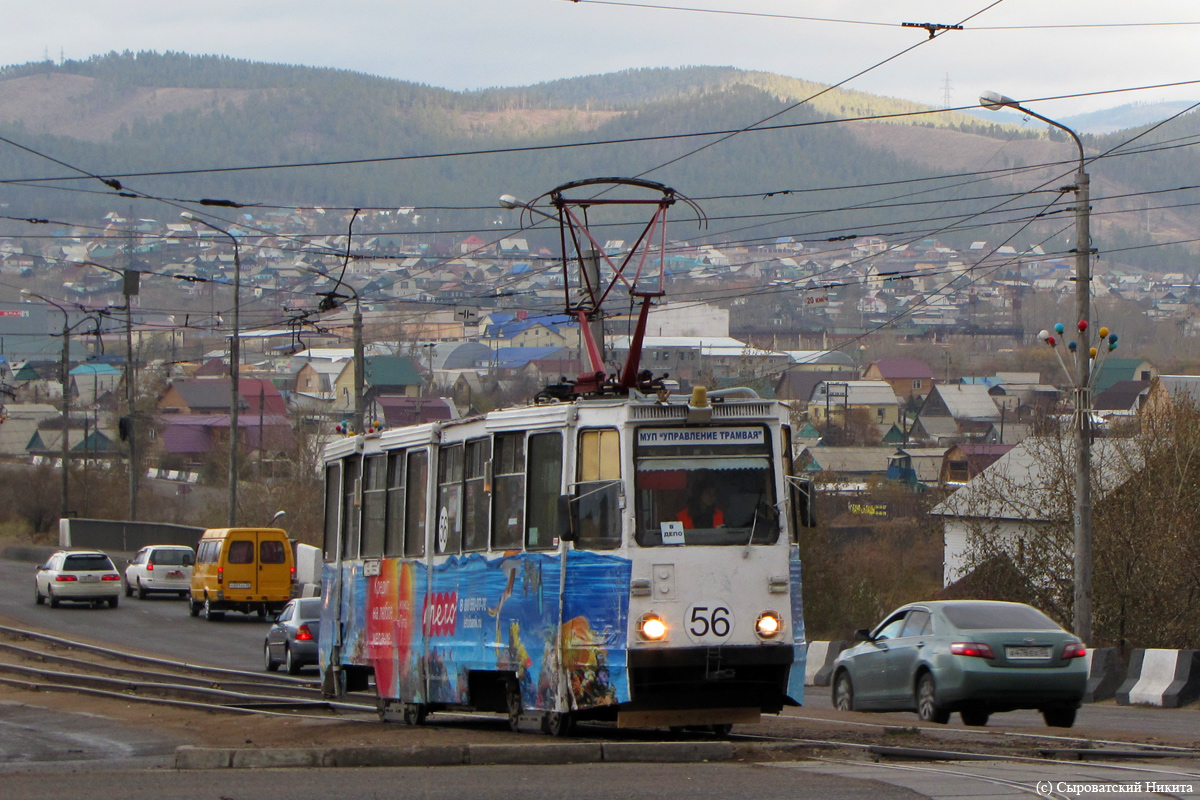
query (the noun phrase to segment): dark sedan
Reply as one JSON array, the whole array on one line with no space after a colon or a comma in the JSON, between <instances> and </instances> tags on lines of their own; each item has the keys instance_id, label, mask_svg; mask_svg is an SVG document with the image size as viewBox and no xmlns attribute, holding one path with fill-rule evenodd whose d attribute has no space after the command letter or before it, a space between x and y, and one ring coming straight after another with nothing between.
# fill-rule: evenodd
<instances>
[{"instance_id":1,"label":"dark sedan","mask_svg":"<svg viewBox=\"0 0 1200 800\"><path fill-rule=\"evenodd\" d=\"M289 674L297 674L305 666L318 664L318 632L322 602L321 598L298 598L288 602L268 631L264 645L264 660L266 671L276 671L282 663Z\"/></svg>"},{"instance_id":2,"label":"dark sedan","mask_svg":"<svg viewBox=\"0 0 1200 800\"><path fill-rule=\"evenodd\" d=\"M832 684L833 705L839 710L874 711L915 710L924 721L946 723L956 710L966 725L983 726L992 713L1021 709L1038 709L1049 727L1072 727L1085 690L1088 672L1085 645L1036 608L1018 603L973 600L914 603L896 610L871 630L856 631L858 644L842 652L835 662Z\"/></svg>"}]
</instances>

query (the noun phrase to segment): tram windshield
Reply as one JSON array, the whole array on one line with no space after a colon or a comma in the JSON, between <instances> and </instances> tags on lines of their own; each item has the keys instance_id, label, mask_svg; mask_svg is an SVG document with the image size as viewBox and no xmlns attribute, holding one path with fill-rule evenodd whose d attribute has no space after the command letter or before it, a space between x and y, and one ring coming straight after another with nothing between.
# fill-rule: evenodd
<instances>
[{"instance_id":1,"label":"tram windshield","mask_svg":"<svg viewBox=\"0 0 1200 800\"><path fill-rule=\"evenodd\" d=\"M670 456L638 458L636 476L637 506L637 542L643 546L678 545L722 545L773 544L779 536L779 520L771 459L756 455L702 456Z\"/></svg>"}]
</instances>

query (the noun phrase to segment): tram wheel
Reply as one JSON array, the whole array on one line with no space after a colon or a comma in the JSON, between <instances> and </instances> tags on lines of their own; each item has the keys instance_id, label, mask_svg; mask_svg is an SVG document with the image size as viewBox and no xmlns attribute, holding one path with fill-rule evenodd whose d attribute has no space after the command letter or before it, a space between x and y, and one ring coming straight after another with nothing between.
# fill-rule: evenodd
<instances>
[{"instance_id":1,"label":"tram wheel","mask_svg":"<svg viewBox=\"0 0 1200 800\"><path fill-rule=\"evenodd\" d=\"M520 719L522 712L522 699L519 684L514 680L508 682L506 689L506 700L508 720L510 728L513 732L519 732L520 726Z\"/></svg>"},{"instance_id":2,"label":"tram wheel","mask_svg":"<svg viewBox=\"0 0 1200 800\"><path fill-rule=\"evenodd\" d=\"M727 737L731 732L733 726L729 723L725 723L723 724L715 724L710 726L712 733L719 737Z\"/></svg>"},{"instance_id":3,"label":"tram wheel","mask_svg":"<svg viewBox=\"0 0 1200 800\"><path fill-rule=\"evenodd\" d=\"M421 702L415 704L405 702L403 708L403 716L404 722L408 725L416 726L425 724L428 711L427 706Z\"/></svg>"},{"instance_id":4,"label":"tram wheel","mask_svg":"<svg viewBox=\"0 0 1200 800\"><path fill-rule=\"evenodd\" d=\"M575 715L571 712L547 712L543 718L542 726L543 732L550 736L555 738L567 736L573 732L575 725Z\"/></svg>"}]
</instances>

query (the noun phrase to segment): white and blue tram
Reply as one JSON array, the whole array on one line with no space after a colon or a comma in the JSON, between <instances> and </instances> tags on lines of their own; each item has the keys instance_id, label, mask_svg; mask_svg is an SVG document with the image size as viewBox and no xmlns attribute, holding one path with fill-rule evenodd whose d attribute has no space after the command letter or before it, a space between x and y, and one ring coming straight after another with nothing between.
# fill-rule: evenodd
<instances>
[{"instance_id":1,"label":"white and blue tram","mask_svg":"<svg viewBox=\"0 0 1200 800\"><path fill-rule=\"evenodd\" d=\"M556 735L582 719L615 720L620 726L709 726L719 731L802 702L806 653L797 534L813 518L810 485L793 477L788 408L743 389L709 393L699 388L692 395L644 394L587 397L496 411L483 416L349 437L330 445L325 454L324 607L320 633L322 682L327 694L369 690L372 675L382 717L418 723L430 712L473 709L506 713L514 729L539 728Z\"/></svg>"}]
</instances>

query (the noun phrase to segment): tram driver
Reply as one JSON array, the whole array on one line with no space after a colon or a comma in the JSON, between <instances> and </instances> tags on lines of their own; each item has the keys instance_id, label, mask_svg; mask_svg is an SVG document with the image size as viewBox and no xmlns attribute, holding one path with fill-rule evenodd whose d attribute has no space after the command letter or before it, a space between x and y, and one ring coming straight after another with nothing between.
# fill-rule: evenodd
<instances>
[{"instance_id":1,"label":"tram driver","mask_svg":"<svg viewBox=\"0 0 1200 800\"><path fill-rule=\"evenodd\" d=\"M682 522L685 530L724 527L724 513L717 503L717 488L715 479L709 471L704 470L692 475L687 504L678 513L677 520Z\"/></svg>"}]
</instances>

